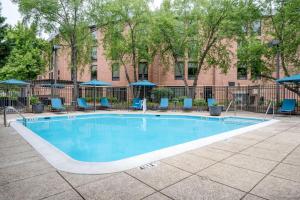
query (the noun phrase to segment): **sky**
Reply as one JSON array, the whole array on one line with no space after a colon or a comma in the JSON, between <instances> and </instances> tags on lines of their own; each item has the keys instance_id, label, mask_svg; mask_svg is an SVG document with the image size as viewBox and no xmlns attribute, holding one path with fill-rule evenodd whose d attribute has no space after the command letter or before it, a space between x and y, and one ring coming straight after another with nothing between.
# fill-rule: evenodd
<instances>
[{"instance_id":1,"label":"sky","mask_svg":"<svg viewBox=\"0 0 300 200\"><path fill-rule=\"evenodd\" d=\"M11 25L15 25L20 19L21 21L21 16L19 12L18 13L18 9L17 5L12 3L11 0L0 0L1 4L2 10L1 9L2 16L6 17L6 23L10 24ZM158 8L162 1L163 0L153 0L153 2L150 6L153 8Z\"/></svg>"}]
</instances>

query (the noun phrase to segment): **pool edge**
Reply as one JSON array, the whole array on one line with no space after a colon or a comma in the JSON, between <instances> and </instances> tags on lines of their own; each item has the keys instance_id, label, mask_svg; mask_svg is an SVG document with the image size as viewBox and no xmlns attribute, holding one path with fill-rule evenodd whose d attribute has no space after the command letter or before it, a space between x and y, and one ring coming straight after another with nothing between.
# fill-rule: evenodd
<instances>
[{"instance_id":1,"label":"pool edge","mask_svg":"<svg viewBox=\"0 0 300 200\"><path fill-rule=\"evenodd\" d=\"M78 161L73 159L50 143L39 136L21 124L15 121L11 122L11 126L38 152L54 167L59 170L72 173L85 174L99 174L119 172L133 168L152 162L156 161L198 148L208 145L212 143L233 137L244 133L253 130L264 127L270 125L279 121L279 120L272 119L267 121L230 131L225 132L215 135L204 138L199 139L185 143L176 145L158 150L135 156L116 161L106 162L86 162Z\"/></svg>"}]
</instances>

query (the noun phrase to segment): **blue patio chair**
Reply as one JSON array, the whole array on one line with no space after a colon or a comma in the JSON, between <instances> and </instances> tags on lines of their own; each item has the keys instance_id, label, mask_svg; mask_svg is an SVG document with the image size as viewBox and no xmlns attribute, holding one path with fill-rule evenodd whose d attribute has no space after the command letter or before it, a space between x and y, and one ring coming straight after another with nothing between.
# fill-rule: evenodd
<instances>
[{"instance_id":1,"label":"blue patio chair","mask_svg":"<svg viewBox=\"0 0 300 200\"><path fill-rule=\"evenodd\" d=\"M186 110L191 110L192 108L192 99L190 98L185 98L184 101L183 109Z\"/></svg>"},{"instance_id":2,"label":"blue patio chair","mask_svg":"<svg viewBox=\"0 0 300 200\"><path fill-rule=\"evenodd\" d=\"M104 97L103 96L100 100L101 107L107 108L111 108L113 106L109 103L108 98Z\"/></svg>"},{"instance_id":3,"label":"blue patio chair","mask_svg":"<svg viewBox=\"0 0 300 200\"><path fill-rule=\"evenodd\" d=\"M132 106L130 108L138 110L142 110L142 102L141 98L134 98L132 102Z\"/></svg>"},{"instance_id":4,"label":"blue patio chair","mask_svg":"<svg viewBox=\"0 0 300 200\"><path fill-rule=\"evenodd\" d=\"M213 104L217 103L216 99L212 98L209 98L207 99L208 107L213 106Z\"/></svg>"},{"instance_id":5,"label":"blue patio chair","mask_svg":"<svg viewBox=\"0 0 300 200\"><path fill-rule=\"evenodd\" d=\"M281 106L278 110L278 112L283 113L289 113L291 116L291 113L295 111L296 105L296 99L284 99Z\"/></svg>"},{"instance_id":6,"label":"blue patio chair","mask_svg":"<svg viewBox=\"0 0 300 200\"><path fill-rule=\"evenodd\" d=\"M168 98L161 98L160 103L159 109L163 110L167 110L168 108L169 101Z\"/></svg>"},{"instance_id":7,"label":"blue patio chair","mask_svg":"<svg viewBox=\"0 0 300 200\"><path fill-rule=\"evenodd\" d=\"M85 99L83 98L77 98L77 105L79 109L88 110L93 109L93 106L92 106L88 104L87 103Z\"/></svg>"},{"instance_id":8,"label":"blue patio chair","mask_svg":"<svg viewBox=\"0 0 300 200\"><path fill-rule=\"evenodd\" d=\"M63 105L61 99L59 98L52 98L51 101L51 110L54 111L65 111L66 109Z\"/></svg>"}]
</instances>

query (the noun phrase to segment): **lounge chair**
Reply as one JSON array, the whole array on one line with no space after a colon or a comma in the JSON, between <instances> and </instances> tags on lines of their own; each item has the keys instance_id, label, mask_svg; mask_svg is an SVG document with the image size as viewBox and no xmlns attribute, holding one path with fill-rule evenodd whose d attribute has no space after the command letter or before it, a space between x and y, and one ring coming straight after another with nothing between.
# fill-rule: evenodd
<instances>
[{"instance_id":1,"label":"lounge chair","mask_svg":"<svg viewBox=\"0 0 300 200\"><path fill-rule=\"evenodd\" d=\"M162 110L167 110L168 108L169 101L168 98L161 98L159 109Z\"/></svg>"},{"instance_id":2,"label":"lounge chair","mask_svg":"<svg viewBox=\"0 0 300 200\"><path fill-rule=\"evenodd\" d=\"M51 110L54 111L66 111L66 108L64 107L60 98L52 98L51 101Z\"/></svg>"},{"instance_id":3,"label":"lounge chair","mask_svg":"<svg viewBox=\"0 0 300 200\"><path fill-rule=\"evenodd\" d=\"M291 113L295 111L296 105L296 99L284 99L281 106L278 110L279 113L289 113L291 116Z\"/></svg>"},{"instance_id":4,"label":"lounge chair","mask_svg":"<svg viewBox=\"0 0 300 200\"><path fill-rule=\"evenodd\" d=\"M216 103L217 103L216 99L212 98L209 98L207 99L208 107L212 106Z\"/></svg>"},{"instance_id":5,"label":"lounge chair","mask_svg":"<svg viewBox=\"0 0 300 200\"><path fill-rule=\"evenodd\" d=\"M83 98L77 98L77 105L79 109L88 110L94 109L92 108L94 107L88 104L87 103L85 99Z\"/></svg>"},{"instance_id":6,"label":"lounge chair","mask_svg":"<svg viewBox=\"0 0 300 200\"><path fill-rule=\"evenodd\" d=\"M132 104L133 105L129 107L136 110L142 110L142 100L139 98L134 98Z\"/></svg>"},{"instance_id":7,"label":"lounge chair","mask_svg":"<svg viewBox=\"0 0 300 200\"><path fill-rule=\"evenodd\" d=\"M192 99L190 98L185 98L184 101L183 109L186 110L191 110L192 108Z\"/></svg>"},{"instance_id":8,"label":"lounge chair","mask_svg":"<svg viewBox=\"0 0 300 200\"><path fill-rule=\"evenodd\" d=\"M101 107L106 108L111 108L112 106L109 102L107 98L105 97L101 98L100 101Z\"/></svg>"}]
</instances>

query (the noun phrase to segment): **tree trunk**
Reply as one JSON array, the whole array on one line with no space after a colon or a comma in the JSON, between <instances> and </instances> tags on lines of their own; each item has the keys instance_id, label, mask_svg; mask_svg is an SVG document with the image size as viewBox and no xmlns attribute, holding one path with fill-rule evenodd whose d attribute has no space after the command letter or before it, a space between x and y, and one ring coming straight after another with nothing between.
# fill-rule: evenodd
<instances>
[{"instance_id":1,"label":"tree trunk","mask_svg":"<svg viewBox=\"0 0 300 200\"><path fill-rule=\"evenodd\" d=\"M196 87L198 83L199 75L203 65L206 57L209 51L212 46L216 41L217 38L212 39L213 35L212 34L210 38L209 38L205 48L202 54L199 55L201 55L198 62L198 66L196 71L195 78L193 84L193 88L197 88ZM196 90L194 90L192 96L194 99L196 95Z\"/></svg>"},{"instance_id":2,"label":"tree trunk","mask_svg":"<svg viewBox=\"0 0 300 200\"><path fill-rule=\"evenodd\" d=\"M73 102L74 100L75 102L78 97L78 90L77 73L77 48L74 43L71 48L71 78L73 82L74 89L73 94Z\"/></svg>"},{"instance_id":3,"label":"tree trunk","mask_svg":"<svg viewBox=\"0 0 300 200\"><path fill-rule=\"evenodd\" d=\"M178 60L177 55L173 54L173 58L175 62L175 67L177 67L183 78L184 85L186 93L187 96L191 95L190 94L188 82L187 83L186 77L184 72L182 72L179 66L180 65L177 65ZM183 70L185 70L184 68Z\"/></svg>"}]
</instances>

